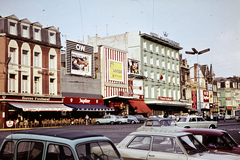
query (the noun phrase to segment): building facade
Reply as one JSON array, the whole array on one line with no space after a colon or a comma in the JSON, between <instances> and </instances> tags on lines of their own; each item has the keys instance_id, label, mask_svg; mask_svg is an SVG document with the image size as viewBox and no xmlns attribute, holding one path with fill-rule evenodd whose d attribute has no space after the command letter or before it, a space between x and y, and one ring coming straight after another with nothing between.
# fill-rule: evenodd
<instances>
[{"instance_id":1,"label":"building facade","mask_svg":"<svg viewBox=\"0 0 240 160\"><path fill-rule=\"evenodd\" d=\"M11 16L0 18L0 45L1 65L0 69L1 77L0 90L1 96L0 100L1 110L0 127L4 124L5 120L18 118L21 120L24 118L31 119L36 118L38 120L39 116L48 117L47 111L59 111L56 115L61 115L61 111L68 111L69 108L59 105L62 101L60 74L60 48L61 50L60 32L53 26L45 28L38 22L32 23L27 19L20 20L14 15ZM52 104L58 104L54 107L49 106Z\"/></svg>"},{"instance_id":2,"label":"building facade","mask_svg":"<svg viewBox=\"0 0 240 160\"><path fill-rule=\"evenodd\" d=\"M101 38L96 35L96 37L88 37L88 44L93 46L95 49L99 45L105 45L113 47L127 52L128 70L128 74L129 84L128 91L129 95L133 96L139 99L144 99L144 102L153 110L154 114L164 114L165 111L169 114L180 114L189 104L178 101L181 97L180 90L180 73L179 52L182 48L175 42L165 38L160 37L156 34L152 33L151 34L147 34L139 32L132 32L114 36L106 37Z\"/></svg>"}]
</instances>

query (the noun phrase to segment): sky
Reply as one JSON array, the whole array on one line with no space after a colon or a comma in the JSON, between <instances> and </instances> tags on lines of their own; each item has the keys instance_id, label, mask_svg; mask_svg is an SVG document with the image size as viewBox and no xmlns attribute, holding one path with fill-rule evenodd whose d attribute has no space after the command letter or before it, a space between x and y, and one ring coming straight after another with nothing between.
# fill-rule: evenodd
<instances>
[{"instance_id":1,"label":"sky","mask_svg":"<svg viewBox=\"0 0 240 160\"><path fill-rule=\"evenodd\" d=\"M165 31L168 35L167 38L179 43L183 49L179 51L187 61L190 67L197 63L197 55L193 55L185 54L186 51L192 51L192 47L199 51L210 48L210 51L198 56L198 61L200 65L212 65L216 77L227 77L240 76L240 0L0 0L0 16L5 17L9 16L13 14L21 20L27 18L31 23L38 22L42 24L43 28L51 26L58 28L62 36L62 46L65 46L65 40L82 41L87 45L87 36L94 37L97 33L99 37L111 36L130 32L141 31L141 33L148 33L153 32L164 38Z\"/></svg>"}]
</instances>

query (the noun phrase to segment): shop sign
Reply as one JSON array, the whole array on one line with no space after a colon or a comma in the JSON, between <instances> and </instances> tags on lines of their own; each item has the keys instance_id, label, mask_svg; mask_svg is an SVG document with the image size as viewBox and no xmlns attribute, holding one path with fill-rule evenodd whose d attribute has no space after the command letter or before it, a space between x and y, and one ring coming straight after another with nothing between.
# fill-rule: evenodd
<instances>
[{"instance_id":1,"label":"shop sign","mask_svg":"<svg viewBox=\"0 0 240 160\"><path fill-rule=\"evenodd\" d=\"M189 103L189 99L179 99L179 102L188 103Z\"/></svg>"},{"instance_id":2,"label":"shop sign","mask_svg":"<svg viewBox=\"0 0 240 160\"><path fill-rule=\"evenodd\" d=\"M193 90L192 93L192 100L193 104L192 102L192 107L193 109L197 109L197 94L196 90Z\"/></svg>"},{"instance_id":3,"label":"shop sign","mask_svg":"<svg viewBox=\"0 0 240 160\"><path fill-rule=\"evenodd\" d=\"M10 128L13 127L14 123L14 121L10 120L8 121L6 121L6 126Z\"/></svg>"},{"instance_id":4,"label":"shop sign","mask_svg":"<svg viewBox=\"0 0 240 160\"><path fill-rule=\"evenodd\" d=\"M163 97L159 96L158 99L158 100L167 101L173 101L173 97Z\"/></svg>"},{"instance_id":5,"label":"shop sign","mask_svg":"<svg viewBox=\"0 0 240 160\"><path fill-rule=\"evenodd\" d=\"M208 84L208 90L210 91L214 90L213 89L212 85L213 86L212 84Z\"/></svg>"},{"instance_id":6,"label":"shop sign","mask_svg":"<svg viewBox=\"0 0 240 160\"><path fill-rule=\"evenodd\" d=\"M211 91L209 91L209 103L213 103L213 92Z\"/></svg>"},{"instance_id":7,"label":"shop sign","mask_svg":"<svg viewBox=\"0 0 240 160\"><path fill-rule=\"evenodd\" d=\"M38 97L24 97L23 95L22 100L26 100L37 101L50 101L50 98Z\"/></svg>"},{"instance_id":8,"label":"shop sign","mask_svg":"<svg viewBox=\"0 0 240 160\"><path fill-rule=\"evenodd\" d=\"M70 97L65 97L63 101L63 103L67 103L78 104L103 104L103 99L98 99L88 98L84 98Z\"/></svg>"},{"instance_id":9,"label":"shop sign","mask_svg":"<svg viewBox=\"0 0 240 160\"><path fill-rule=\"evenodd\" d=\"M203 102L208 103L209 103L209 91L207 90L203 90Z\"/></svg>"},{"instance_id":10,"label":"shop sign","mask_svg":"<svg viewBox=\"0 0 240 160\"><path fill-rule=\"evenodd\" d=\"M232 106L227 106L226 108L228 109L232 109Z\"/></svg>"},{"instance_id":11,"label":"shop sign","mask_svg":"<svg viewBox=\"0 0 240 160\"><path fill-rule=\"evenodd\" d=\"M231 97L226 97L226 100L231 100Z\"/></svg>"},{"instance_id":12,"label":"shop sign","mask_svg":"<svg viewBox=\"0 0 240 160\"><path fill-rule=\"evenodd\" d=\"M230 92L232 91L230 90L225 90L225 92L229 93Z\"/></svg>"}]
</instances>

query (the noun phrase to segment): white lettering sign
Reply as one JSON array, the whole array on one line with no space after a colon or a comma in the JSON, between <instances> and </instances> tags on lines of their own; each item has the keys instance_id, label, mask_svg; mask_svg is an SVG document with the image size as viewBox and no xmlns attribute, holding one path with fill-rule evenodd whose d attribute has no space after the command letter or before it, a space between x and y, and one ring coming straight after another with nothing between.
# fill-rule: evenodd
<instances>
[{"instance_id":1,"label":"white lettering sign","mask_svg":"<svg viewBox=\"0 0 240 160\"><path fill-rule=\"evenodd\" d=\"M82 104L86 103L90 103L90 100L86 99L81 99L81 97L79 103L84 103Z\"/></svg>"},{"instance_id":2,"label":"white lettering sign","mask_svg":"<svg viewBox=\"0 0 240 160\"><path fill-rule=\"evenodd\" d=\"M81 51L85 51L85 46L78 44L76 44L76 49Z\"/></svg>"}]
</instances>

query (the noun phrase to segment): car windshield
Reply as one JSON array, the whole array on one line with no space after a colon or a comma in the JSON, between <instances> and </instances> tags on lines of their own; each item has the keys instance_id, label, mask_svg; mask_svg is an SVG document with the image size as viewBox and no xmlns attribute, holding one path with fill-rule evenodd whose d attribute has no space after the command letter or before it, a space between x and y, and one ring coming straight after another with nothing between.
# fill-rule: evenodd
<instances>
[{"instance_id":1,"label":"car windshield","mask_svg":"<svg viewBox=\"0 0 240 160\"><path fill-rule=\"evenodd\" d=\"M185 117L183 117L179 119L178 122L186 122L187 118Z\"/></svg>"},{"instance_id":2,"label":"car windshield","mask_svg":"<svg viewBox=\"0 0 240 160\"><path fill-rule=\"evenodd\" d=\"M120 160L120 155L116 149L114 145L109 142L91 142L89 143L76 145L78 146L76 148L79 159L84 160Z\"/></svg>"},{"instance_id":3,"label":"car windshield","mask_svg":"<svg viewBox=\"0 0 240 160\"><path fill-rule=\"evenodd\" d=\"M228 145L229 143L229 146L234 147L234 146L237 147L238 145L232 138L229 134L225 133L222 135L222 137L225 141Z\"/></svg>"},{"instance_id":4,"label":"car windshield","mask_svg":"<svg viewBox=\"0 0 240 160\"><path fill-rule=\"evenodd\" d=\"M208 149L203 146L193 135L189 135L185 136L179 137L179 139L186 151L189 155L191 155L197 153L201 153L205 151L208 151Z\"/></svg>"}]
</instances>

